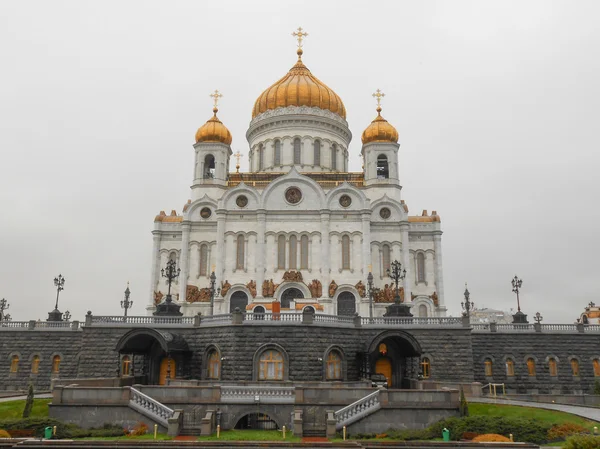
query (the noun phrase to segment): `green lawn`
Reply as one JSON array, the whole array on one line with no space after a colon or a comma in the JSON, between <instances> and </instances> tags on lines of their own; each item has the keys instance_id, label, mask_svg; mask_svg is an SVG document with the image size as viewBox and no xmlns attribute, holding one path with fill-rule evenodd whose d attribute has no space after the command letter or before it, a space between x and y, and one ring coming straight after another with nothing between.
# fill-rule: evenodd
<instances>
[{"instance_id":1,"label":"green lawn","mask_svg":"<svg viewBox=\"0 0 600 449\"><path fill-rule=\"evenodd\" d=\"M219 440L217 439L216 434L211 436L202 436L197 439L200 441L275 441L298 442L302 441L300 437L293 435L288 431L286 431L286 436L285 441L282 437L282 432L275 430L227 430L221 432Z\"/></svg>"},{"instance_id":2,"label":"green lawn","mask_svg":"<svg viewBox=\"0 0 600 449\"><path fill-rule=\"evenodd\" d=\"M149 433L139 436L124 436L126 435L115 437L95 437L75 438L74 440L80 441L83 440L92 440L105 441L128 440L153 440L154 438L153 433ZM170 440L173 438L167 435L158 433L156 440Z\"/></svg>"},{"instance_id":3,"label":"green lawn","mask_svg":"<svg viewBox=\"0 0 600 449\"><path fill-rule=\"evenodd\" d=\"M25 400L15 400L17 401L0 402L0 419L21 418L26 402ZM30 417L48 417L48 409L49 411L48 403L50 403L52 399L35 399L32 411Z\"/></svg>"}]
</instances>

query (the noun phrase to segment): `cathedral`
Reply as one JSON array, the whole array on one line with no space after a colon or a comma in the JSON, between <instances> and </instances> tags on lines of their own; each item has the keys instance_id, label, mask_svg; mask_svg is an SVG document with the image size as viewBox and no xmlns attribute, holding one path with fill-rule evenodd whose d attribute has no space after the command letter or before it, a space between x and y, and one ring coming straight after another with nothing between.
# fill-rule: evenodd
<instances>
[{"instance_id":1,"label":"cathedral","mask_svg":"<svg viewBox=\"0 0 600 449\"><path fill-rule=\"evenodd\" d=\"M293 34L298 40L297 61L284 76L263 91L254 103L246 136L249 146L249 172L239 172L240 153L232 154L232 134L217 116L220 93L215 90L213 116L196 131L194 149L194 175L190 196L180 216L174 209L168 216L163 210L154 220L151 286L147 311L151 315L169 291L168 281L160 272L172 260L180 271L172 286L172 295L184 316L226 314L238 308L249 314L268 314L274 311L302 313L305 308L317 313L345 316L382 316L397 295L415 317L445 317L440 217L435 211L412 217L401 195L398 132L382 115L381 100L384 95L379 89L373 95L377 105L375 118L362 132L362 172L348 171L349 147L352 137L346 118L346 109L341 98L304 65L302 43L306 35L301 28ZM389 273L394 261L398 261L404 274L397 291ZM237 157L236 172L230 171L231 156ZM368 288L369 273L372 278L372 288Z\"/></svg>"}]
</instances>

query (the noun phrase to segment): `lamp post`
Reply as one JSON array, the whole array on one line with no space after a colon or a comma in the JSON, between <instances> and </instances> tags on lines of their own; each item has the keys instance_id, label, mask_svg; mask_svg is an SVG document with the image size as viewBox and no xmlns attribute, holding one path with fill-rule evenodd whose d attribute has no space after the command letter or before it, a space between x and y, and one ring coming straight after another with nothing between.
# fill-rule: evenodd
<instances>
[{"instance_id":1,"label":"lamp post","mask_svg":"<svg viewBox=\"0 0 600 449\"><path fill-rule=\"evenodd\" d=\"M399 281L405 279L406 275L406 269L403 270L401 264L397 259L391 263L391 271L388 267L387 272L388 276L395 282L395 296L394 300L395 304L401 304L401 299L399 293Z\"/></svg>"},{"instance_id":2,"label":"lamp post","mask_svg":"<svg viewBox=\"0 0 600 449\"><path fill-rule=\"evenodd\" d=\"M10 305L4 297L1 301L0 299L0 322L4 320L5 315L4 311L8 309L9 309Z\"/></svg>"},{"instance_id":3,"label":"lamp post","mask_svg":"<svg viewBox=\"0 0 600 449\"><path fill-rule=\"evenodd\" d=\"M159 316L180 316L184 315L179 310L180 306L172 301L171 288L172 283L180 274L181 270L177 268L175 260L171 259L166 263L166 269L161 269L161 275L167 279L168 291L164 302L157 305L154 315Z\"/></svg>"},{"instance_id":4,"label":"lamp post","mask_svg":"<svg viewBox=\"0 0 600 449\"><path fill-rule=\"evenodd\" d=\"M543 316L539 313L541 312L536 312L534 319L538 325L540 324L543 319Z\"/></svg>"},{"instance_id":5,"label":"lamp post","mask_svg":"<svg viewBox=\"0 0 600 449\"><path fill-rule=\"evenodd\" d=\"M54 311L49 312L47 321L62 321L62 313L58 309L58 304L60 292L64 290L65 278L60 274L54 278L54 284L57 289L57 293L55 307Z\"/></svg>"},{"instance_id":6,"label":"lamp post","mask_svg":"<svg viewBox=\"0 0 600 449\"><path fill-rule=\"evenodd\" d=\"M63 315L63 320L67 322L69 322L70 318L71 318L71 314L69 310L67 310Z\"/></svg>"},{"instance_id":7,"label":"lamp post","mask_svg":"<svg viewBox=\"0 0 600 449\"><path fill-rule=\"evenodd\" d=\"M127 287L124 293L125 294L124 298L125 299L120 302L121 306L124 310L124 317L123 321L127 321L127 317L128 309L132 307L133 303L134 302L129 300L130 294L129 283L128 281L127 286Z\"/></svg>"},{"instance_id":8,"label":"lamp post","mask_svg":"<svg viewBox=\"0 0 600 449\"><path fill-rule=\"evenodd\" d=\"M210 312L211 316L214 315L214 303L215 293L220 294L220 287L215 290L216 276L214 271L213 271L210 276Z\"/></svg>"},{"instance_id":9,"label":"lamp post","mask_svg":"<svg viewBox=\"0 0 600 449\"><path fill-rule=\"evenodd\" d=\"M519 279L517 275L511 280L512 288L512 292L516 294L517 299L518 311L513 316L513 324L526 324L528 323L527 319L527 315L522 312L521 313L519 292L522 285L522 279Z\"/></svg>"},{"instance_id":10,"label":"lamp post","mask_svg":"<svg viewBox=\"0 0 600 449\"><path fill-rule=\"evenodd\" d=\"M367 277L367 281L369 300L369 314L370 322L374 321L373 320L373 293L374 295L373 286L373 277L372 272L369 272Z\"/></svg>"},{"instance_id":11,"label":"lamp post","mask_svg":"<svg viewBox=\"0 0 600 449\"><path fill-rule=\"evenodd\" d=\"M470 311L474 308L474 304L470 299L470 293L468 290L466 282L465 284L465 290L464 294L465 300L464 302L461 302L461 306L464 311L462 316L469 317L470 317Z\"/></svg>"}]
</instances>

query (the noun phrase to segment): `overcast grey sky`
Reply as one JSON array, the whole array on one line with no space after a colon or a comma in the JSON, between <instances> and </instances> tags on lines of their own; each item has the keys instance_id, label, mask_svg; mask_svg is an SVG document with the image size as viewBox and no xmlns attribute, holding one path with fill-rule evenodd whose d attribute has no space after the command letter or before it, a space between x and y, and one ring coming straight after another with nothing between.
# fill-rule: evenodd
<instances>
[{"instance_id":1,"label":"overcast grey sky","mask_svg":"<svg viewBox=\"0 0 600 449\"><path fill-rule=\"evenodd\" d=\"M360 171L360 134L376 114L372 94L378 87L384 91L383 116L399 129L401 184L411 215L436 209L442 218L446 301L451 314L458 315L466 280L476 305L508 310L517 305L509 282L516 273L523 279L522 308L531 315L540 310L547 322L573 322L589 301L600 301L598 282L600 243L597 175L598 171L600 1L302 1L176 1L3 1L0 7L0 296L10 301L13 320L45 319L55 303L54 277L61 272L67 279L59 306L81 320L88 309L97 314L120 314L119 302L130 280L135 314L142 315L148 300L153 219L160 210L182 209L190 194L195 130L211 116L211 90L223 91L219 116L233 134L233 148L247 155L246 132L255 98L295 63L295 42L289 34L300 25L308 32L303 60L313 73L337 92L345 103L353 136L349 170Z\"/></svg>"}]
</instances>

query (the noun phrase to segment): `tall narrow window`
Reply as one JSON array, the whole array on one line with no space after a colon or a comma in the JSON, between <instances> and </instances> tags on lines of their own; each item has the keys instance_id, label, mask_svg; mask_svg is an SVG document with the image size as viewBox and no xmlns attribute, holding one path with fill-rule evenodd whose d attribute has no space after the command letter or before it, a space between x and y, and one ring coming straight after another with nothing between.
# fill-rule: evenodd
<instances>
[{"instance_id":1,"label":"tall narrow window","mask_svg":"<svg viewBox=\"0 0 600 449\"><path fill-rule=\"evenodd\" d=\"M60 368L61 358L59 355L55 355L53 358L52 363L52 374L56 375L59 374Z\"/></svg>"},{"instance_id":2,"label":"tall narrow window","mask_svg":"<svg viewBox=\"0 0 600 449\"><path fill-rule=\"evenodd\" d=\"M382 154L378 156L377 161L377 178L380 179L385 179L389 178L389 172L388 161L386 156Z\"/></svg>"},{"instance_id":3,"label":"tall narrow window","mask_svg":"<svg viewBox=\"0 0 600 449\"><path fill-rule=\"evenodd\" d=\"M283 380L284 375L283 356L279 351L273 350L269 350L261 354L259 362L259 380Z\"/></svg>"},{"instance_id":4,"label":"tall narrow window","mask_svg":"<svg viewBox=\"0 0 600 449\"><path fill-rule=\"evenodd\" d=\"M426 278L425 277L425 257L424 253L418 253L417 256L417 266L418 278L418 282L425 282Z\"/></svg>"},{"instance_id":5,"label":"tall narrow window","mask_svg":"<svg viewBox=\"0 0 600 449\"><path fill-rule=\"evenodd\" d=\"M294 235L292 235L289 240L289 263L288 265L289 269L296 269L297 267L297 237Z\"/></svg>"},{"instance_id":6,"label":"tall narrow window","mask_svg":"<svg viewBox=\"0 0 600 449\"><path fill-rule=\"evenodd\" d=\"M237 240L237 250L236 269L244 269L245 265L244 263L245 259L245 240L243 235L238 235Z\"/></svg>"},{"instance_id":7,"label":"tall narrow window","mask_svg":"<svg viewBox=\"0 0 600 449\"><path fill-rule=\"evenodd\" d=\"M334 143L331 148L331 169L333 170L337 170L337 147Z\"/></svg>"},{"instance_id":8,"label":"tall narrow window","mask_svg":"<svg viewBox=\"0 0 600 449\"><path fill-rule=\"evenodd\" d=\"M300 164L301 162L301 144L300 139L296 138L293 143L293 163L296 164Z\"/></svg>"},{"instance_id":9,"label":"tall narrow window","mask_svg":"<svg viewBox=\"0 0 600 449\"><path fill-rule=\"evenodd\" d=\"M278 261L277 265L278 269L285 269L285 257L286 253L285 246L285 240L286 240L284 235L280 235L278 238Z\"/></svg>"},{"instance_id":10,"label":"tall narrow window","mask_svg":"<svg viewBox=\"0 0 600 449\"><path fill-rule=\"evenodd\" d=\"M309 249L309 239L307 235L303 235L301 238L300 264L300 268L303 269L308 269Z\"/></svg>"},{"instance_id":11,"label":"tall narrow window","mask_svg":"<svg viewBox=\"0 0 600 449\"><path fill-rule=\"evenodd\" d=\"M350 269L350 238L347 234L342 237L342 269Z\"/></svg>"},{"instance_id":12,"label":"tall narrow window","mask_svg":"<svg viewBox=\"0 0 600 449\"><path fill-rule=\"evenodd\" d=\"M528 374L530 377L534 377L536 376L536 372L535 361L533 358L528 358L527 361Z\"/></svg>"},{"instance_id":13,"label":"tall narrow window","mask_svg":"<svg viewBox=\"0 0 600 449\"><path fill-rule=\"evenodd\" d=\"M491 359L487 358L484 362L485 376L488 377L492 377L493 375L493 364Z\"/></svg>"},{"instance_id":14,"label":"tall narrow window","mask_svg":"<svg viewBox=\"0 0 600 449\"><path fill-rule=\"evenodd\" d=\"M430 377L430 360L426 357L424 357L421 362L421 367L422 377L426 379Z\"/></svg>"},{"instance_id":15,"label":"tall narrow window","mask_svg":"<svg viewBox=\"0 0 600 449\"><path fill-rule=\"evenodd\" d=\"M385 244L382 248L382 265L383 271L382 275L386 273L390 268L390 261L391 257L390 253L391 253L389 245Z\"/></svg>"},{"instance_id":16,"label":"tall narrow window","mask_svg":"<svg viewBox=\"0 0 600 449\"><path fill-rule=\"evenodd\" d=\"M419 317L424 318L426 318L428 315L427 305L421 304L419 307Z\"/></svg>"},{"instance_id":17,"label":"tall narrow window","mask_svg":"<svg viewBox=\"0 0 600 449\"><path fill-rule=\"evenodd\" d=\"M599 375L600 377L600 360L596 359L594 359L593 362L593 366L594 376L598 377Z\"/></svg>"},{"instance_id":18,"label":"tall narrow window","mask_svg":"<svg viewBox=\"0 0 600 449\"><path fill-rule=\"evenodd\" d=\"M204 244L203 243L200 247L200 264L199 275L202 276L207 276L208 266L208 245Z\"/></svg>"},{"instance_id":19,"label":"tall narrow window","mask_svg":"<svg viewBox=\"0 0 600 449\"><path fill-rule=\"evenodd\" d=\"M514 361L511 359L507 359L506 362L506 375L509 377L513 377L514 375Z\"/></svg>"},{"instance_id":20,"label":"tall narrow window","mask_svg":"<svg viewBox=\"0 0 600 449\"><path fill-rule=\"evenodd\" d=\"M572 375L574 376L578 376L580 375L579 370L579 362L577 359L573 358L571 361Z\"/></svg>"},{"instance_id":21,"label":"tall narrow window","mask_svg":"<svg viewBox=\"0 0 600 449\"><path fill-rule=\"evenodd\" d=\"M342 361L340 353L337 351L333 350L329 352L327 359L326 374L326 380L342 380Z\"/></svg>"},{"instance_id":22,"label":"tall narrow window","mask_svg":"<svg viewBox=\"0 0 600 449\"><path fill-rule=\"evenodd\" d=\"M318 165L317 166L321 164L321 143L319 140L315 140L314 143L314 165Z\"/></svg>"},{"instance_id":23,"label":"tall narrow window","mask_svg":"<svg viewBox=\"0 0 600 449\"><path fill-rule=\"evenodd\" d=\"M278 140L276 140L274 146L274 165L281 165L281 142Z\"/></svg>"},{"instance_id":24,"label":"tall narrow window","mask_svg":"<svg viewBox=\"0 0 600 449\"><path fill-rule=\"evenodd\" d=\"M210 379L220 379L220 359L217 350L213 350L209 353L208 360L208 368L207 377Z\"/></svg>"},{"instance_id":25,"label":"tall narrow window","mask_svg":"<svg viewBox=\"0 0 600 449\"><path fill-rule=\"evenodd\" d=\"M129 356L125 355L122 359L122 375L125 376L129 376L131 371L131 360Z\"/></svg>"},{"instance_id":26,"label":"tall narrow window","mask_svg":"<svg viewBox=\"0 0 600 449\"><path fill-rule=\"evenodd\" d=\"M555 377L558 375L557 370L557 363L555 358L551 358L548 360L549 374L550 376Z\"/></svg>"},{"instance_id":27,"label":"tall narrow window","mask_svg":"<svg viewBox=\"0 0 600 449\"><path fill-rule=\"evenodd\" d=\"M258 170L261 171L263 170L264 166L264 153L262 144L260 144L258 148Z\"/></svg>"},{"instance_id":28,"label":"tall narrow window","mask_svg":"<svg viewBox=\"0 0 600 449\"><path fill-rule=\"evenodd\" d=\"M18 372L19 364L19 356L17 355L13 355L11 359L11 363L10 370L11 373L16 373Z\"/></svg>"},{"instance_id":29,"label":"tall narrow window","mask_svg":"<svg viewBox=\"0 0 600 449\"><path fill-rule=\"evenodd\" d=\"M209 154L205 156L204 163L204 171L203 178L206 179L210 179L215 178L215 160L214 156Z\"/></svg>"}]
</instances>

